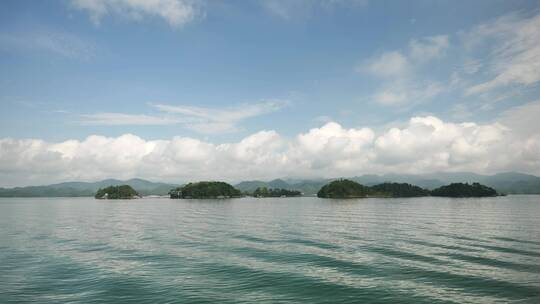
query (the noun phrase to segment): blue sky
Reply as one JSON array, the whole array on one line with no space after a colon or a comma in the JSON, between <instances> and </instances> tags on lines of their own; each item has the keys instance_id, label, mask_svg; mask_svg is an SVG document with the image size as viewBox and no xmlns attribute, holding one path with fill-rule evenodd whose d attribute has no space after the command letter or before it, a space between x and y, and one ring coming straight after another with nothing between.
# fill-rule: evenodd
<instances>
[{"instance_id":1,"label":"blue sky","mask_svg":"<svg viewBox=\"0 0 540 304\"><path fill-rule=\"evenodd\" d=\"M117 139L129 133L145 141L168 140L177 137L194 139L215 146L239 143L260 131L274 132L288 142L332 122L349 131L368 127L374 134L371 145L395 126L404 133L414 117L434 117L447 124L474 123L480 126L502 125L530 141L537 125L524 125L515 113L536 113L540 78L538 24L540 9L537 1L316 1L209 1L163 0L144 2L129 0L67 0L63 1L3 1L0 5L0 138L15 140L34 139L52 145L73 140L81 142L94 135ZM497 165L430 167L424 171L470 169L481 173L513 169L537 173L539 166L534 158L533 163L519 164L510 161ZM230 178L270 177L293 174L287 170L270 174L248 173ZM102 177L97 175L65 177L88 179ZM346 164L333 162L329 169L342 168ZM312 176L322 174L306 170L303 175ZM384 172L388 169L370 168L369 172Z\"/></svg>"}]
</instances>

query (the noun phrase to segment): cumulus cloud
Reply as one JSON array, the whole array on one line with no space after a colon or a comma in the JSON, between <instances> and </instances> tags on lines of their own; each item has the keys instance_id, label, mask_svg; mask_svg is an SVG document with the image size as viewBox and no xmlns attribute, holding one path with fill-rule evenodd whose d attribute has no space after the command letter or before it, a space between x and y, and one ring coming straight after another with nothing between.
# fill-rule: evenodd
<instances>
[{"instance_id":1,"label":"cumulus cloud","mask_svg":"<svg viewBox=\"0 0 540 304\"><path fill-rule=\"evenodd\" d=\"M193 1L187 0L148 0L144 1L138 0L72 0L71 5L76 9L87 11L93 23L99 25L104 17L108 15L116 15L133 20L141 20L147 17L156 17L161 18L167 22L171 27L180 27L194 20L198 14L198 10Z\"/></svg>"},{"instance_id":2,"label":"cumulus cloud","mask_svg":"<svg viewBox=\"0 0 540 304\"><path fill-rule=\"evenodd\" d=\"M377 162L389 165L394 165L397 169L402 170L409 165L420 171L459 170L469 170L479 172L483 172L490 168L492 159L499 146L506 140L507 130L504 126L497 123L486 125L480 125L473 123L462 123L458 124L445 122L433 116L413 117L405 128L392 128L376 139L375 147Z\"/></svg>"},{"instance_id":3,"label":"cumulus cloud","mask_svg":"<svg viewBox=\"0 0 540 304\"><path fill-rule=\"evenodd\" d=\"M511 121L525 109L516 108L508 111L500 122L481 124L470 122L459 123L447 122L433 116L422 116L414 117L404 124L376 131L371 128L346 128L335 122L330 122L291 138L285 137L271 130L257 132L237 142L217 144L189 137L175 137L163 140L146 140L135 135L128 134L117 137L90 136L82 140L69 140L61 142L48 142L37 139L0 139L0 185L7 186L29 184L39 184L71 180L95 180L112 177L119 178L139 177L174 182L208 179L235 181L246 179L268 179L286 176L321 177L349 176L370 173L421 173L437 171L470 171L485 173L512 170L540 173L540 135L530 133L515 135L522 131ZM537 103L533 103L526 109L540 111Z\"/></svg>"}]
</instances>

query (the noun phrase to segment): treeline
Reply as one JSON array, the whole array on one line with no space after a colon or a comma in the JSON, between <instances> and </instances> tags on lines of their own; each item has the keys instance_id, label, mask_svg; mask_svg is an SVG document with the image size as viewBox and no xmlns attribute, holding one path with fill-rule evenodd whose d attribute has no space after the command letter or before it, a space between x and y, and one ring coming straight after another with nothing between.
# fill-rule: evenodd
<instances>
[{"instance_id":1,"label":"treeline","mask_svg":"<svg viewBox=\"0 0 540 304\"><path fill-rule=\"evenodd\" d=\"M299 191L295 190L291 190L279 188L258 187L251 195L255 197L291 197L300 196L303 194ZM249 195L251 194L249 193L245 193Z\"/></svg>"},{"instance_id":2,"label":"treeline","mask_svg":"<svg viewBox=\"0 0 540 304\"><path fill-rule=\"evenodd\" d=\"M430 191L422 188L418 186L406 183L383 183L381 184L375 185L369 188L375 193L379 193L386 194L392 197L411 197L430 196Z\"/></svg>"},{"instance_id":3,"label":"treeline","mask_svg":"<svg viewBox=\"0 0 540 304\"><path fill-rule=\"evenodd\" d=\"M238 197L242 196L241 191L235 188L229 184L224 182L210 181L201 181L203 182L189 183L180 187L173 189L169 192L170 198L177 199L190 199L219 198L227 198Z\"/></svg>"},{"instance_id":4,"label":"treeline","mask_svg":"<svg viewBox=\"0 0 540 304\"><path fill-rule=\"evenodd\" d=\"M406 183L384 183L372 186L365 186L353 181L345 179L339 179L331 182L322 187L316 195L321 198L354 198L377 197L416 197L429 196L452 197L486 197L499 195L493 188L477 183L470 184L466 183L455 183L437 188L431 191L417 186Z\"/></svg>"}]
</instances>

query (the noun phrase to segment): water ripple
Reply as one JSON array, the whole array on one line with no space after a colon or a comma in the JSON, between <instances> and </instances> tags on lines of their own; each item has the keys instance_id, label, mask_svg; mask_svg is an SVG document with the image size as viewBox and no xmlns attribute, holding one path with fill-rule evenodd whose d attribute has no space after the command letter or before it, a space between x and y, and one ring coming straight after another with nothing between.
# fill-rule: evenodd
<instances>
[{"instance_id":1,"label":"water ripple","mask_svg":"<svg viewBox=\"0 0 540 304\"><path fill-rule=\"evenodd\" d=\"M86 198L32 199L0 199L0 303L330 303L540 303L540 196L509 196L497 198L456 200L440 198L331 200L312 198L271 199L189 200L145 199L133 201L98 201Z\"/></svg>"}]
</instances>

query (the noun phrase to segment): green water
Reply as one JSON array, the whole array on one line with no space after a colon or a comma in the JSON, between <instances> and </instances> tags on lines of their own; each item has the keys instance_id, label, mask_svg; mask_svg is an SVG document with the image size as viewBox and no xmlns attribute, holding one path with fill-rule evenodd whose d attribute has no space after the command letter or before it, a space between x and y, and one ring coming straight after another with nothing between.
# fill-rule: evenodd
<instances>
[{"instance_id":1,"label":"green water","mask_svg":"<svg viewBox=\"0 0 540 304\"><path fill-rule=\"evenodd\" d=\"M88 198L18 199L0 199L0 303L354 303L540 303L540 196L510 196L484 199L445 199L441 198L324 200L315 198L206 200L145 199L129 201L99 201Z\"/></svg>"}]
</instances>

